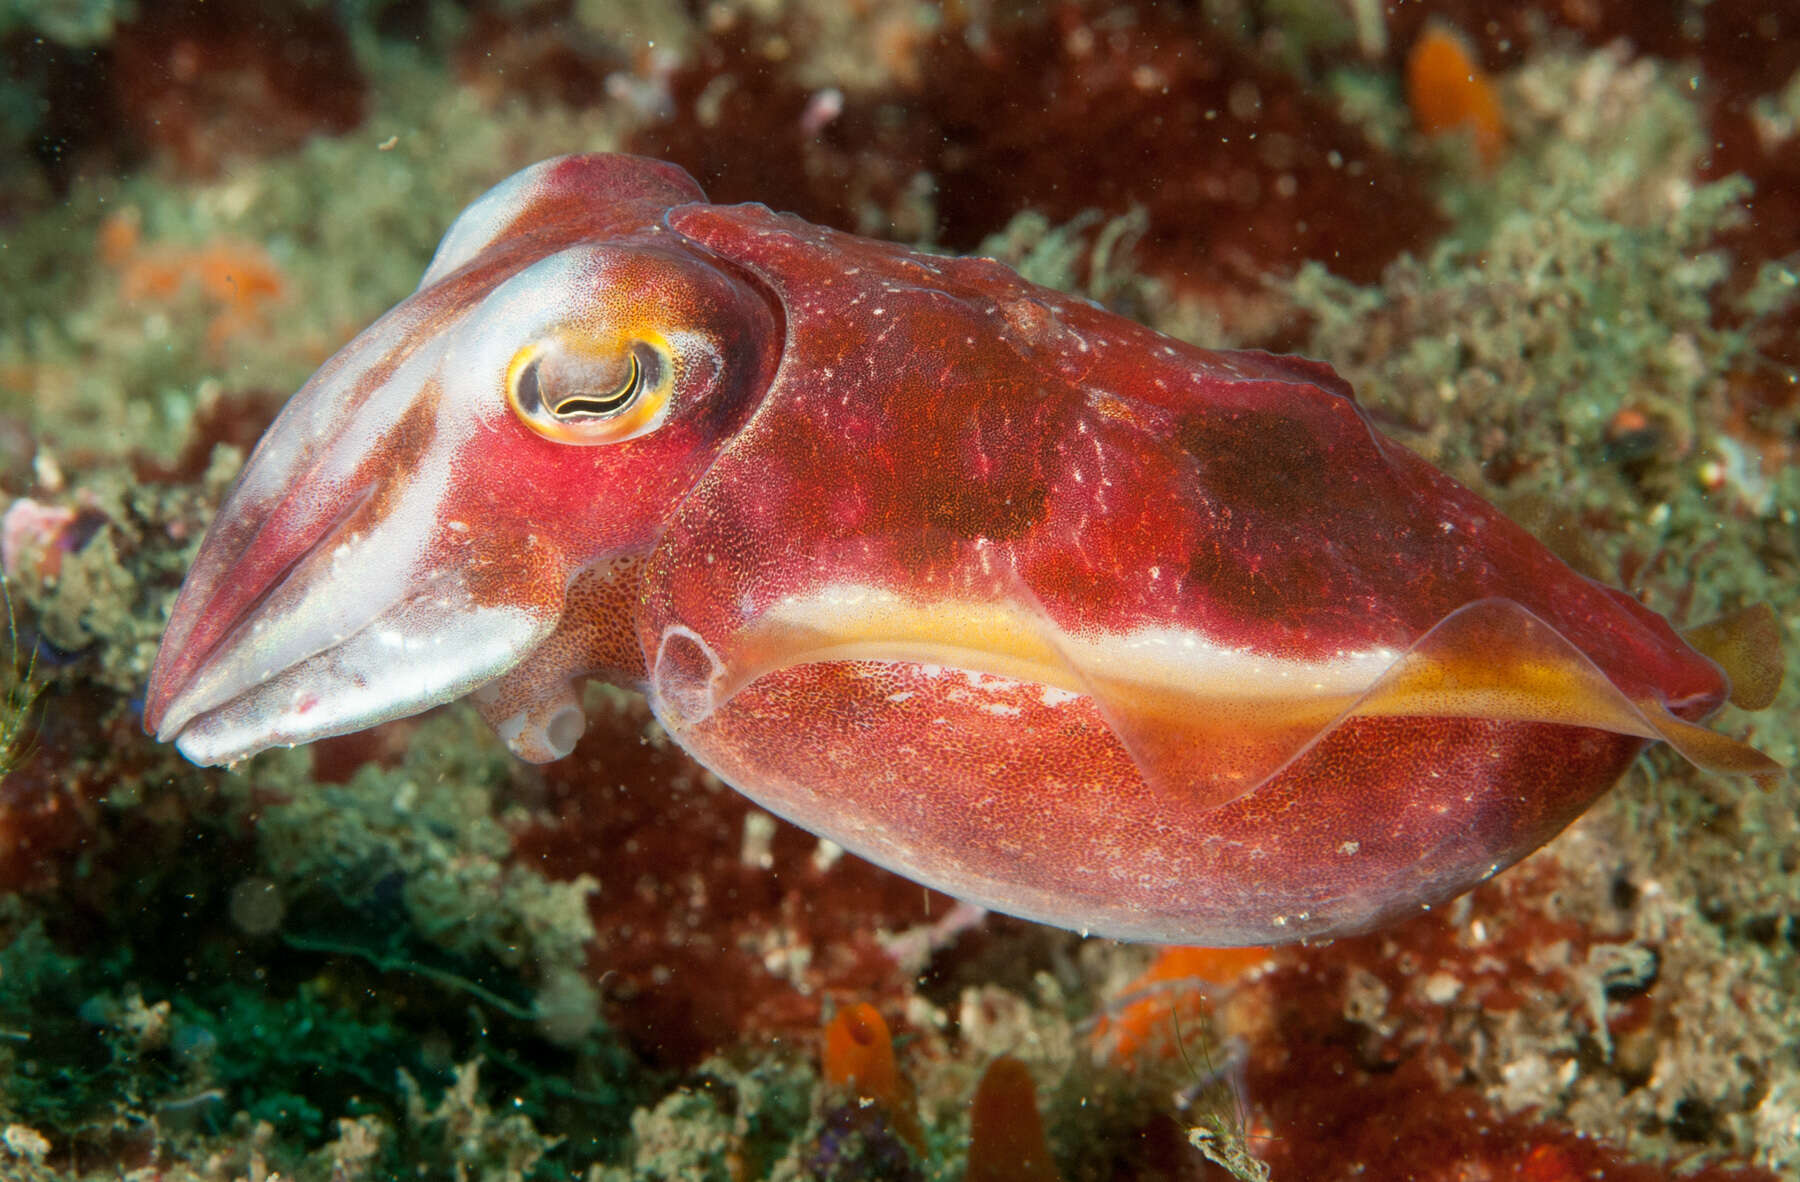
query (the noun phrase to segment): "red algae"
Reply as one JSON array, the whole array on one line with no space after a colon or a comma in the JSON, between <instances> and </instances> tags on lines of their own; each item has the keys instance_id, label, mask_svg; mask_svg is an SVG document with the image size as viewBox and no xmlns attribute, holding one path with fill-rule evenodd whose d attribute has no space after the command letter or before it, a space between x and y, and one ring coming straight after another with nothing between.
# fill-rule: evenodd
<instances>
[{"instance_id":1,"label":"red algae","mask_svg":"<svg viewBox=\"0 0 1800 1182\"><path fill-rule=\"evenodd\" d=\"M612 1017L623 1035L652 1063L685 1066L754 1034L806 1038L818 1029L825 994L877 1000L902 996L907 984L877 940L878 932L908 927L950 910L950 901L850 856L823 852L816 837L769 817L668 744L647 739L648 709L637 700L590 712L589 732L571 757L542 769L541 810L515 837L515 857L555 879L592 875L600 884L591 904L597 932L589 963L612 1005Z\"/></svg>"},{"instance_id":2,"label":"red algae","mask_svg":"<svg viewBox=\"0 0 1800 1182\"><path fill-rule=\"evenodd\" d=\"M269 7L245 0L186 1L142 6L136 19L119 27L112 44L108 74L120 114L135 135L189 176L210 176L232 158L258 157L294 148L316 132L340 134L358 126L363 116L366 91L344 28L327 14L304 6Z\"/></svg>"},{"instance_id":3,"label":"red algae","mask_svg":"<svg viewBox=\"0 0 1800 1182\"><path fill-rule=\"evenodd\" d=\"M836 228L892 232L893 209L908 178L907 163L893 160L866 101L849 104L830 125L809 129L804 117L812 92L787 74L778 47L785 44L776 31L739 21L696 45L690 58L671 71L666 80L670 115L633 133L626 149L670 160L690 172L715 202L758 201ZM862 217L860 210L881 211L878 217Z\"/></svg>"},{"instance_id":4,"label":"red algae","mask_svg":"<svg viewBox=\"0 0 1800 1182\"><path fill-rule=\"evenodd\" d=\"M36 706L22 756L0 776L0 891L55 893L71 911L104 911L113 895L128 891L129 884L120 881L120 863L132 862L148 848L177 841L185 804L172 794L152 795L148 804L123 816L108 808L105 798L127 786L141 786L164 779L169 762L143 738L135 716L95 692L71 692L52 686Z\"/></svg>"},{"instance_id":5,"label":"red algae","mask_svg":"<svg viewBox=\"0 0 1800 1182\"><path fill-rule=\"evenodd\" d=\"M268 388L253 388L199 399L180 450L173 457L138 451L131 456L134 474L140 482L187 486L199 480L208 469L215 448L223 444L248 454L285 402L286 393Z\"/></svg>"},{"instance_id":6,"label":"red algae","mask_svg":"<svg viewBox=\"0 0 1800 1182\"><path fill-rule=\"evenodd\" d=\"M786 75L767 47L777 33L740 26L719 35L670 78L674 117L636 133L630 149L673 160L691 171L716 202L760 201L839 228L902 237L923 234L954 250L971 250L1020 211L1033 208L1059 223L1094 209L1110 217L1141 207L1149 221L1142 246L1144 265L1179 288L1230 302L1262 293L1268 279L1312 258L1359 282L1372 281L1395 254L1430 242L1440 224L1419 170L1378 149L1316 93L1204 18L1149 6L1101 20L1077 5L1063 5L1049 19L1018 17L976 34L952 22L916 52L892 89L847 95L829 122L807 117L816 96ZM918 178L929 178L935 225L909 227L906 203Z\"/></svg>"},{"instance_id":7,"label":"red algae","mask_svg":"<svg viewBox=\"0 0 1800 1182\"><path fill-rule=\"evenodd\" d=\"M1073 8L1062 8L1055 22L1005 29L984 48L929 54L924 90L934 96L936 121L952 138L936 168L945 241L955 248L969 248L1023 205L1035 206L1054 220L1068 220L1089 207L1116 214L1142 204L1150 220L1142 250L1179 287L1259 283L1310 258L1355 281L1371 281L1394 254L1427 241L1439 226L1418 174L1377 149L1299 82L1208 25L1158 7L1139 13L1132 24L1103 28Z\"/></svg>"},{"instance_id":8,"label":"red algae","mask_svg":"<svg viewBox=\"0 0 1800 1182\"><path fill-rule=\"evenodd\" d=\"M47 890L61 881L68 861L78 852L93 844L100 804L91 784L71 783L54 773L59 752L37 737L19 763L0 777L0 891Z\"/></svg>"},{"instance_id":9,"label":"red algae","mask_svg":"<svg viewBox=\"0 0 1800 1182\"><path fill-rule=\"evenodd\" d=\"M579 108L604 102L607 96L605 77L628 64L626 55L610 46L571 33L567 15L556 4L497 8L477 5L469 15L469 26L452 58L462 84L490 101L504 93L522 94L531 101Z\"/></svg>"},{"instance_id":10,"label":"red algae","mask_svg":"<svg viewBox=\"0 0 1800 1182\"><path fill-rule=\"evenodd\" d=\"M1617 1150L1567 1128L1538 1122L1528 1116L1495 1114L1477 1092L1462 1088L1443 1089L1409 1059L1382 1073L1355 1065L1341 1049L1316 1045L1317 1058L1299 1070L1252 1078L1269 1087L1293 1085L1294 1092L1268 1105L1276 1130L1257 1150L1275 1177L1305 1178L1319 1182L1363 1177L1409 1179L1419 1182L1457 1182L1472 1178L1514 1178L1561 1182L1598 1178L1623 1182L1777 1182L1773 1172L1747 1167L1714 1166L1691 1171L1627 1159Z\"/></svg>"},{"instance_id":11,"label":"red algae","mask_svg":"<svg viewBox=\"0 0 1800 1182\"><path fill-rule=\"evenodd\" d=\"M1621 1150L1530 1112L1502 1113L1475 1084L1481 1056L1492 1051L1459 1016L1554 1008L1580 1012L1587 994L1574 968L1609 937L1550 911L1557 875L1540 864L1478 889L1464 919L1428 914L1388 931L1313 948L1283 949L1273 969L1249 986L1255 1020L1227 1032L1247 1040L1244 1091L1268 1137L1256 1149L1275 1176L1329 1180L1372 1177L1442 1182L1471 1178L1587 1179L1663 1182L1677 1178L1719 1182L1773 1182L1773 1173L1719 1164L1694 1172L1632 1159ZM1602 1029L1594 1037L1621 1043L1663 1020L1653 971L1608 990Z\"/></svg>"}]
</instances>

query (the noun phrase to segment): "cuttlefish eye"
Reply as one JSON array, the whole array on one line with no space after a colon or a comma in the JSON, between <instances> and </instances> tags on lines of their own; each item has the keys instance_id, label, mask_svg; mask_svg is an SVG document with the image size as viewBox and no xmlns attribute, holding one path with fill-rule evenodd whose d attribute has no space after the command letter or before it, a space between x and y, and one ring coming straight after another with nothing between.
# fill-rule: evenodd
<instances>
[{"instance_id":1,"label":"cuttlefish eye","mask_svg":"<svg viewBox=\"0 0 1800 1182\"><path fill-rule=\"evenodd\" d=\"M668 412L674 369L667 341L648 337L604 340L553 333L520 349L513 357L506 372L506 398L514 414L529 428L552 441L574 444L601 444L622 442L656 429Z\"/></svg>"}]
</instances>

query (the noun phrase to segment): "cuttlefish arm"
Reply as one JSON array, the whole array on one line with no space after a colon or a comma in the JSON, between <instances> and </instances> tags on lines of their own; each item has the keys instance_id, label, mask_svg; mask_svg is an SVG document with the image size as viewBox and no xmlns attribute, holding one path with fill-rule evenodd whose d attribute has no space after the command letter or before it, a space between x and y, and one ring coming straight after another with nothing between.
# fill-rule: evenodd
<instances>
[{"instance_id":1,"label":"cuttlefish arm","mask_svg":"<svg viewBox=\"0 0 1800 1182\"><path fill-rule=\"evenodd\" d=\"M672 166L624 157L566 157L526 169L471 206L449 231L418 290L333 357L288 404L256 448L213 524L177 601L149 684L145 726L199 763L229 763L267 747L345 733L482 690L487 712L523 753L548 760L567 752L583 728L566 683L589 672L641 677L641 657L613 640L633 633L627 614L586 630L565 621L573 587L577 609L591 604L591 573L626 568L651 545L664 514L705 467L770 371L779 333L765 299L684 246L661 225L669 206L701 197L693 182ZM510 694L500 680L539 650L565 658L566 670L515 676Z\"/></svg>"}]
</instances>

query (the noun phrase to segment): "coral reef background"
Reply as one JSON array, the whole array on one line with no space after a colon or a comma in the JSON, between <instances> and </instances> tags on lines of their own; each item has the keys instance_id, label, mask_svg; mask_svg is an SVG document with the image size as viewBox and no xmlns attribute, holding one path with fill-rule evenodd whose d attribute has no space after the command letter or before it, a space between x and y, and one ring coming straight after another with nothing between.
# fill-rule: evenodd
<instances>
[{"instance_id":1,"label":"coral reef background","mask_svg":"<svg viewBox=\"0 0 1800 1182\"><path fill-rule=\"evenodd\" d=\"M756 200L846 229L946 251L985 253L1191 341L1299 351L1334 363L1385 429L1494 500L1577 565L1687 625L1760 600L1775 604L1794 654L1800 495L1800 9L1752 1L1229 0L1159 3L836 0L273 0L0 2L0 548L11 624L0 642L0 1173L27 1178L790 1178L1769 1179L1800 1173L1800 785L1758 794L1651 751L1600 806L1539 854L1448 908L1375 935L1318 946L1230 953L1125 947L971 912L772 819L683 757L630 696L594 688L589 732L572 758L540 769L516 764L462 707L220 770L196 769L141 734L141 692L170 601L216 502L280 402L335 348L411 288L450 218L484 187L543 156L624 149L677 161L719 201ZM1791 766L1800 750L1798 670L1772 711L1721 720Z\"/></svg>"}]
</instances>

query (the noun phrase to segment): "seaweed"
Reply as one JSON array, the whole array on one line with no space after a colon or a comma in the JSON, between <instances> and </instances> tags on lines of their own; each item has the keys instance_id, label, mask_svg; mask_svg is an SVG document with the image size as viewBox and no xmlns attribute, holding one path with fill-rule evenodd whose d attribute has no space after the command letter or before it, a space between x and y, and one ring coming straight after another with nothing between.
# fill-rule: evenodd
<instances>
[{"instance_id":1,"label":"seaweed","mask_svg":"<svg viewBox=\"0 0 1800 1182\"><path fill-rule=\"evenodd\" d=\"M262 933L245 932L241 893L224 885L255 864L247 848L229 843L210 850L191 846L174 871L145 875L130 909L104 920L93 916L56 940L45 918L15 900L0 964L0 1023L10 1076L0 1095L5 1118L57 1132L58 1151L91 1164L119 1156L118 1132L153 1125L156 1138L228 1138L245 1120L271 1128L271 1160L296 1162L297 1148L319 1146L341 1121L370 1119L381 1134L383 1169L394 1174L417 1162L460 1160L457 1140L438 1143L452 1106L474 1113L501 1108L519 1129L556 1128L533 1157L553 1177L569 1162L616 1153L629 1112L646 1082L595 1013L579 1031L547 1039L541 1011L515 973L488 956L445 953L378 903L311 913L329 939L290 925Z\"/></svg>"},{"instance_id":2,"label":"seaweed","mask_svg":"<svg viewBox=\"0 0 1800 1182\"><path fill-rule=\"evenodd\" d=\"M466 711L452 709L222 771L195 769L142 735L137 699L169 602L210 512L282 397L356 328L411 288L441 229L474 192L541 156L624 144L682 155L721 200L766 200L848 228L1002 256L1039 278L1209 344L1275 343L1331 359L1381 425L1504 502L1580 565L1691 621L1757 598L1787 604L1797 575L1796 324L1795 46L1787 16L1741 0L1658 8L1637 4L1222 4L845 5L419 4L374 2L289 8L267 29L246 28L241 4L208 31L185 5L126 22L105 2L0 14L0 123L15 140L0 187L0 487L19 499L6 590L16 609L0 664L0 1162L29 1179L153 1166L169 1177L446 1175L626 1179L880 1174L899 1138L819 1087L817 1032L826 1013L866 1000L893 1018L897 1061L919 1089L923 1176L956 1176L977 1066L1017 1054L1041 1083L1064 1176L1211 1176L1207 1152L1241 1172L1325 1178L1459 1168L1540 1178L1763 1177L1797 1163L1793 792L1742 794L1654 757L1550 849L1462 903L1377 936L1273 954L1254 978L1159 1011L1176 1037L1107 1056L1090 1015L1119 1019L1148 955L957 908L764 814L679 754L637 701L594 689L591 733L572 758L540 771L514 766ZM1399 71L1431 18L1454 25L1498 90L1508 137L1491 173L1416 134ZM284 28L312 47L296 80L339 79L345 92L221 105L219 85L265 78ZM1794 677L1775 715L1726 719L1791 760ZM184 57L227 69L164 78ZM255 111L282 131L263 140L245 131ZM1194 117L1204 151L1170 129Z\"/></svg>"},{"instance_id":3,"label":"seaweed","mask_svg":"<svg viewBox=\"0 0 1800 1182\"><path fill-rule=\"evenodd\" d=\"M791 13L789 24L723 21L668 78L668 113L631 134L631 149L680 162L720 201L758 200L838 228L969 251L1027 209L1059 224L1097 213L1107 219L1141 209L1139 266L1173 286L1238 312L1247 332L1262 327L1265 278L1311 258L1354 280L1369 281L1397 253L1429 241L1441 225L1417 165L1384 149L1224 21L1202 12L1145 4L1106 7L1069 4L985 21L955 18L882 42L887 75L825 88L787 47L806 42L807 14Z\"/></svg>"},{"instance_id":4,"label":"seaweed","mask_svg":"<svg viewBox=\"0 0 1800 1182\"><path fill-rule=\"evenodd\" d=\"M0 660L0 781L17 766L26 753L32 731L33 713L40 691L37 681L37 653L34 645L22 645L13 604L10 581L0 572L0 601L4 601L6 617L6 635Z\"/></svg>"}]
</instances>

